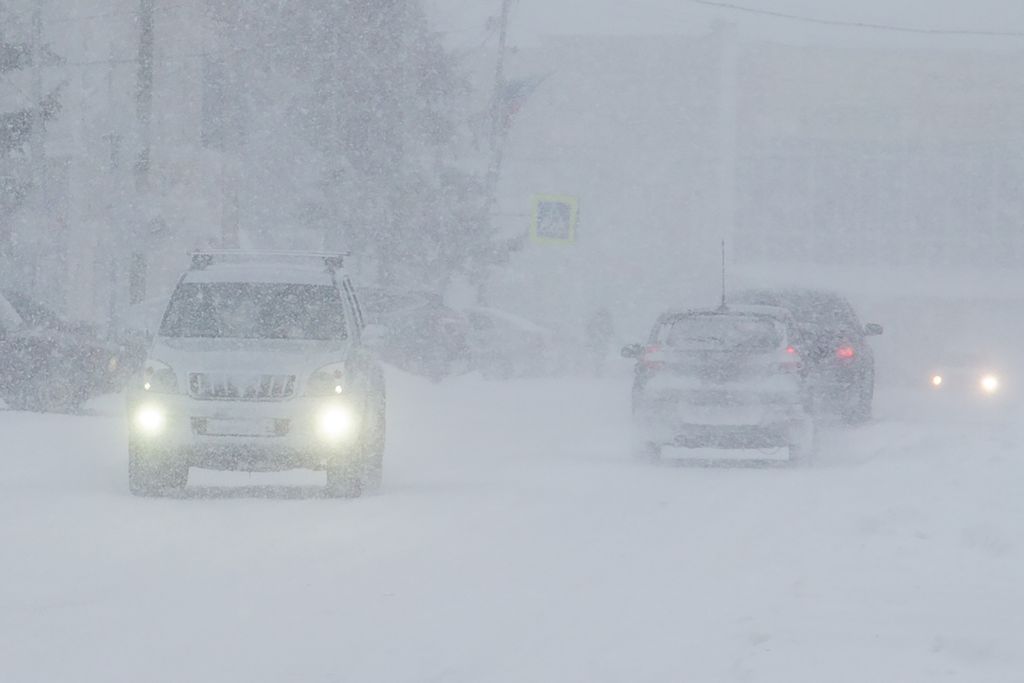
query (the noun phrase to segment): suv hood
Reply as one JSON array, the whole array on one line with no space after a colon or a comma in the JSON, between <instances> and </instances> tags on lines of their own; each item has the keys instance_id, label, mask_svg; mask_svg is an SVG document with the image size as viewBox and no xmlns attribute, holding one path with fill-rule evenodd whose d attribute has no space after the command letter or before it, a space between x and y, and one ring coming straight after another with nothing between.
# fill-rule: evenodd
<instances>
[{"instance_id":1,"label":"suv hood","mask_svg":"<svg viewBox=\"0 0 1024 683\"><path fill-rule=\"evenodd\" d=\"M285 340L192 338L187 339L157 338L150 349L148 357L167 363L180 377L192 372L212 372L228 374L286 374L295 375L303 379L321 366L347 360L351 349L351 341Z\"/></svg>"}]
</instances>

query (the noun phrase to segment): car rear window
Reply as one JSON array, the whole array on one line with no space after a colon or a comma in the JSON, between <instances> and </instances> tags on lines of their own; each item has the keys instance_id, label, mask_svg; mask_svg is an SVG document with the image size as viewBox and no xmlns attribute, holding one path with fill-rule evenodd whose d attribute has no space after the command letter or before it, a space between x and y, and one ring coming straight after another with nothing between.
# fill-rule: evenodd
<instances>
[{"instance_id":1,"label":"car rear window","mask_svg":"<svg viewBox=\"0 0 1024 683\"><path fill-rule=\"evenodd\" d=\"M667 324L663 341L666 346L681 350L725 350L768 351L779 348L785 339L783 327L779 322L764 316L746 316L717 314L688 316L675 319Z\"/></svg>"},{"instance_id":2,"label":"car rear window","mask_svg":"<svg viewBox=\"0 0 1024 683\"><path fill-rule=\"evenodd\" d=\"M182 283L175 291L161 325L160 336L176 338L204 337L209 338L283 339L332 340L346 337L346 327L343 302L337 288L332 286L267 283Z\"/></svg>"}]
</instances>

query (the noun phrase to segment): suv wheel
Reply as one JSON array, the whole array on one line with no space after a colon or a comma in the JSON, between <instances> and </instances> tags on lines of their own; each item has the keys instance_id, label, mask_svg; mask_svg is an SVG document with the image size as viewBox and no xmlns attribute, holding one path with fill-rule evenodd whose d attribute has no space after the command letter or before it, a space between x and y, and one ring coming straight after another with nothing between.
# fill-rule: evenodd
<instances>
[{"instance_id":1,"label":"suv wheel","mask_svg":"<svg viewBox=\"0 0 1024 683\"><path fill-rule=\"evenodd\" d=\"M154 496L159 495L167 489L177 489L184 488L187 483L189 468L187 462L169 462L134 444L129 444L128 476L129 489L132 494L138 496Z\"/></svg>"},{"instance_id":2,"label":"suv wheel","mask_svg":"<svg viewBox=\"0 0 1024 683\"><path fill-rule=\"evenodd\" d=\"M325 489L328 496L340 498L358 498L362 493L362 480L359 469L354 463L345 463L329 466L326 471L326 485Z\"/></svg>"},{"instance_id":3,"label":"suv wheel","mask_svg":"<svg viewBox=\"0 0 1024 683\"><path fill-rule=\"evenodd\" d=\"M327 477L326 486L327 494L332 497L351 498L378 492L383 484L383 463L385 444L385 412L384 401L382 397L376 410L376 417L372 426L366 433L360 446L358 456L353 460L344 460L328 467L326 473Z\"/></svg>"}]
</instances>

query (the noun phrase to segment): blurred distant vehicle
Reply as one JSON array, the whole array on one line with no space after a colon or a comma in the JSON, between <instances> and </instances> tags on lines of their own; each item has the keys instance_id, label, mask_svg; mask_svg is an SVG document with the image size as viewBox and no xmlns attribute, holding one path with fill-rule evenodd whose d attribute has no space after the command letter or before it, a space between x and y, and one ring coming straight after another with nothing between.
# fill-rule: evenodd
<instances>
[{"instance_id":1,"label":"blurred distant vehicle","mask_svg":"<svg viewBox=\"0 0 1024 683\"><path fill-rule=\"evenodd\" d=\"M0 296L0 393L9 406L16 409L39 411L75 411L91 397L118 389L122 376L122 349L104 338L89 323L68 321L21 293L6 290Z\"/></svg>"},{"instance_id":2,"label":"blurred distant vehicle","mask_svg":"<svg viewBox=\"0 0 1024 683\"><path fill-rule=\"evenodd\" d=\"M826 291L794 288L790 289L756 289L740 291L733 294L729 301L739 304L778 306L787 309L797 321L803 340L802 356L807 364L809 377L815 389L815 408L837 413L848 423L860 423L871 419L874 390L875 366L873 351L867 342L867 337L883 334L882 326L872 323L862 325L851 304L840 295Z\"/></svg>"},{"instance_id":3,"label":"blurred distant vehicle","mask_svg":"<svg viewBox=\"0 0 1024 683\"><path fill-rule=\"evenodd\" d=\"M950 394L962 396L971 396L994 397L1005 393L1004 378L1004 369L982 353L959 353L950 356L942 362L936 363L927 379L927 385L935 392L942 394Z\"/></svg>"},{"instance_id":4,"label":"blurred distant vehicle","mask_svg":"<svg viewBox=\"0 0 1024 683\"><path fill-rule=\"evenodd\" d=\"M665 446L692 448L758 449L788 448L789 462L807 461L812 455L817 441L804 367L797 345L801 337L793 317L784 309L759 306L733 306L711 310L669 311L658 317L646 344L626 346L621 355L636 360L633 394L633 411L645 455L657 458Z\"/></svg>"},{"instance_id":5,"label":"blurred distant vehicle","mask_svg":"<svg viewBox=\"0 0 1024 683\"><path fill-rule=\"evenodd\" d=\"M555 336L553 332L533 322L502 310L484 307L469 307L462 310L469 323L469 347L473 368L489 379L504 379L520 377L536 377L555 373L558 369Z\"/></svg>"},{"instance_id":6,"label":"blurred distant vehicle","mask_svg":"<svg viewBox=\"0 0 1024 683\"><path fill-rule=\"evenodd\" d=\"M444 305L440 296L426 292L393 290L381 288L359 287L360 300L367 323L383 326L388 331L378 352L383 360L404 370L425 376L438 381L450 375L467 371L470 361L468 347L469 324L463 314Z\"/></svg>"}]
</instances>

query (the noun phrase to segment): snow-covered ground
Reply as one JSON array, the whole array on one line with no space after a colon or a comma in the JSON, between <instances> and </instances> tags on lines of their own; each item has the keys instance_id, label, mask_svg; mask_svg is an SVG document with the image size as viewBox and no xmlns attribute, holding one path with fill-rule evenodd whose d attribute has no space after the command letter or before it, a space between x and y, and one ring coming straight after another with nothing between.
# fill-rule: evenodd
<instances>
[{"instance_id":1,"label":"snow-covered ground","mask_svg":"<svg viewBox=\"0 0 1024 683\"><path fill-rule=\"evenodd\" d=\"M857 429L829 428L816 466L804 470L644 465L630 459L628 379L490 383L471 376L437 385L392 373L386 484L383 495L351 502L321 498L315 474L256 476L195 472L184 498L136 499L126 492L125 423L116 398L96 402L91 415L77 417L0 412L0 680L21 682L256 681L514 682L687 681L1014 681L1024 676L1024 572L1023 429L1012 409L993 417L930 404L925 396L881 390L875 423Z\"/></svg>"}]
</instances>

